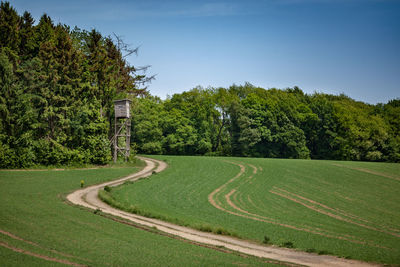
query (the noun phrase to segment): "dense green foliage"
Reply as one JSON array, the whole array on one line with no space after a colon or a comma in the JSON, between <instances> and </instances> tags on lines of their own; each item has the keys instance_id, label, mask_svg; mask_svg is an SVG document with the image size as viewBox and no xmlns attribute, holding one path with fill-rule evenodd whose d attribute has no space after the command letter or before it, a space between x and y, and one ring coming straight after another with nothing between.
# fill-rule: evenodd
<instances>
[{"instance_id":1,"label":"dense green foliage","mask_svg":"<svg viewBox=\"0 0 400 267\"><path fill-rule=\"evenodd\" d=\"M116 45L110 37L103 37L97 30L87 31L76 28L71 30L68 26L60 24L55 25L45 13L36 26L31 15L27 11L20 17L8 2L2 2L0 8L0 168L26 167L37 164L50 165L74 163L78 164L87 163L103 164L109 160L111 155L109 142L111 119L113 115L112 100L118 97L133 96L147 93L137 86L147 81L147 77L137 74L137 69L127 63L123 55L126 47L118 37Z\"/></svg>"},{"instance_id":2,"label":"dense green foliage","mask_svg":"<svg viewBox=\"0 0 400 267\"><path fill-rule=\"evenodd\" d=\"M393 100L385 104L372 105L356 101L343 95L338 96L316 93L309 95L305 94L298 88L280 90L259 88L246 83L244 86L232 86L228 88L198 88L179 94L175 94L164 101L152 96L136 99L133 105L133 139L139 152L147 154L198 155L217 155L286 158L302 158L400 162L400 100Z\"/></svg>"},{"instance_id":3,"label":"dense green foliage","mask_svg":"<svg viewBox=\"0 0 400 267\"><path fill-rule=\"evenodd\" d=\"M400 194L400 163L353 162L316 160L299 160L255 158L162 156L153 156L170 164L165 171L133 183L129 183L113 188L111 192L112 204L142 215L159 218L206 231L218 232L237 235L242 238L284 246L322 254L330 254L362 260L393 264L400 263Z\"/></svg>"},{"instance_id":4,"label":"dense green foliage","mask_svg":"<svg viewBox=\"0 0 400 267\"><path fill-rule=\"evenodd\" d=\"M128 175L137 170L137 168L127 167L125 168L103 168L95 170L37 171L0 171L0 258L1 266L68 266L66 265L48 261L29 255L14 251L4 245L53 258L62 259L85 266L235 266L239 265L250 266L278 266L273 264L264 263L262 259L251 257L245 258L233 253L224 253L195 245L158 234L156 230L152 233L124 224L116 222L85 209L69 205L64 202L62 195L80 188L80 180L85 179L85 187Z\"/></svg>"},{"instance_id":5,"label":"dense green foliage","mask_svg":"<svg viewBox=\"0 0 400 267\"><path fill-rule=\"evenodd\" d=\"M104 164L111 158L110 141L112 135L113 99L129 97L134 100L132 114L132 151L148 154L244 156L261 157L333 159L400 162L400 99L395 99L385 104L371 105L353 100L343 95L337 96L316 93L312 95L305 94L297 87L283 90L273 89L266 90L248 84L226 88L196 88L180 94L175 94L164 101L149 95L141 86L153 78L138 74L140 70L130 65L125 59L126 55L137 52L128 48L119 37L103 37L97 30L86 31L60 24L55 25L45 13L36 25L31 15L27 11L21 16L6 2L2 2L0 9L0 168L17 168L35 165L80 164Z\"/></svg>"}]
</instances>

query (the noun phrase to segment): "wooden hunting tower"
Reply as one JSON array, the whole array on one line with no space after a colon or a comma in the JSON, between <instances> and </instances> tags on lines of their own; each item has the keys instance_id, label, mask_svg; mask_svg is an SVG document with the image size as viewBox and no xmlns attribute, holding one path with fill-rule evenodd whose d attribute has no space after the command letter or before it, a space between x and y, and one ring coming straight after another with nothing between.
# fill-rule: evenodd
<instances>
[{"instance_id":1,"label":"wooden hunting tower","mask_svg":"<svg viewBox=\"0 0 400 267\"><path fill-rule=\"evenodd\" d=\"M114 100L115 121L114 126L115 124L115 132L113 140L114 148L113 155L113 159L115 163L119 153L125 157L125 160L127 160L130 154L130 131L131 125L130 112L130 108L131 100L127 99L120 100Z\"/></svg>"}]
</instances>

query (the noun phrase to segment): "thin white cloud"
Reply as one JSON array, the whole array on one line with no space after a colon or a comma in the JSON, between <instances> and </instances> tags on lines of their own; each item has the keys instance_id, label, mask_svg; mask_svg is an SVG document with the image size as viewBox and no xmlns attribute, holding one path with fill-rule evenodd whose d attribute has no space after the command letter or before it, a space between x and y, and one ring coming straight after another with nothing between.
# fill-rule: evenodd
<instances>
[{"instance_id":1,"label":"thin white cloud","mask_svg":"<svg viewBox=\"0 0 400 267\"><path fill-rule=\"evenodd\" d=\"M334 4L353 3L358 3L383 2L394 2L399 0L266 0L265 3L284 4Z\"/></svg>"},{"instance_id":2,"label":"thin white cloud","mask_svg":"<svg viewBox=\"0 0 400 267\"><path fill-rule=\"evenodd\" d=\"M90 20L113 21L122 21L128 19L176 18L201 17L210 17L233 16L243 14L243 7L247 5L239 2L227 1L183 1L179 0L173 1L113 1L109 0L105 1L85 0L87 1L74 0L60 2L55 5L48 5L45 0L39 0L34 4L26 0L15 0L18 7L27 9L34 12L37 18L46 12L53 18L63 15L63 17L83 17Z\"/></svg>"},{"instance_id":3,"label":"thin white cloud","mask_svg":"<svg viewBox=\"0 0 400 267\"><path fill-rule=\"evenodd\" d=\"M187 15L192 16L200 17L207 16L230 16L239 14L239 10L237 5L229 3L224 3L220 2L222 3L208 3L201 5L197 7L193 7L189 10L187 10Z\"/></svg>"},{"instance_id":4,"label":"thin white cloud","mask_svg":"<svg viewBox=\"0 0 400 267\"><path fill-rule=\"evenodd\" d=\"M231 16L240 15L242 12L238 4L226 2L214 2L206 3L196 2L191 4L177 3L172 4L168 1L164 3L152 3L143 5L133 2L107 3L107 2L100 3L95 6L90 14L85 14L93 19L112 20L123 20L127 18L135 18L139 19L154 18L183 17L208 17Z\"/></svg>"}]
</instances>

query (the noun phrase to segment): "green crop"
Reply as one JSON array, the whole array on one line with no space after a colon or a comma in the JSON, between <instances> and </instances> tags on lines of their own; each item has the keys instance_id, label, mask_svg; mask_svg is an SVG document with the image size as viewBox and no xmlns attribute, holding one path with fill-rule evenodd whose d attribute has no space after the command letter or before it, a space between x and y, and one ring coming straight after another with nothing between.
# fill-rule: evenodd
<instances>
[{"instance_id":1,"label":"green crop","mask_svg":"<svg viewBox=\"0 0 400 267\"><path fill-rule=\"evenodd\" d=\"M124 224L119 223L105 216L100 212L95 213L80 207L70 205L65 202L65 195L69 192L80 188L80 182L84 176L85 186L91 185L125 176L137 170L137 168L126 167L122 168L103 168L95 170L37 171L0 171L0 261L2 266L66 266L47 259L54 259L87 266L192 266L271 265L255 257L242 257L235 253L225 253L215 250L198 246L158 234L156 230L146 231ZM47 260L38 257L38 255L45 256ZM29 255L20 251L31 253Z\"/></svg>"},{"instance_id":2,"label":"green crop","mask_svg":"<svg viewBox=\"0 0 400 267\"><path fill-rule=\"evenodd\" d=\"M331 161L239 158L195 157L155 156L154 158L168 161L169 168L155 176L115 188L108 197L121 208L131 208L137 213L152 217L159 218L206 231L237 236L244 239L249 239L264 243L267 235L268 243L323 254L332 254L342 257L382 263L395 264L400 262L400 164Z\"/></svg>"}]
</instances>

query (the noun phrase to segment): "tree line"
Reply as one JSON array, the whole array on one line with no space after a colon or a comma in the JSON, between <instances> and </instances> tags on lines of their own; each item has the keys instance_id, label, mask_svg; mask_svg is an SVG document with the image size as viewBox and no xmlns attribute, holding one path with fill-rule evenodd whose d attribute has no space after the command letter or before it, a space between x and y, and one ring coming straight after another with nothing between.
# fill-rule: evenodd
<instances>
[{"instance_id":1,"label":"tree line","mask_svg":"<svg viewBox=\"0 0 400 267\"><path fill-rule=\"evenodd\" d=\"M320 93L306 94L297 87L280 90L259 88L248 83L240 86L234 85L227 88L197 88L169 97L165 100L152 96L141 97L134 100L132 115L133 121L132 125L134 146L139 153L152 154L195 155L212 155L281 158L351 160L400 162L400 99L394 99L385 104L372 105L354 100L344 95L338 96Z\"/></svg>"},{"instance_id":2,"label":"tree line","mask_svg":"<svg viewBox=\"0 0 400 267\"><path fill-rule=\"evenodd\" d=\"M385 104L372 105L354 100L344 95L335 96L321 93L307 94L297 87L285 89L264 89L248 84L226 88L197 88L169 97L165 100L150 95L143 86L151 79L126 61L126 55L138 52L128 47L118 36L103 36L96 30L87 31L61 24L56 25L45 13L36 24L29 12L19 15L8 2L1 2L0 9L0 168L18 168L36 165L85 164L105 164L111 160L111 147L110 140L113 135L113 99L128 98L132 100L132 150L147 154L243 156L252 157L298 158L380 161L400 162L400 99L394 99Z\"/></svg>"},{"instance_id":3,"label":"tree line","mask_svg":"<svg viewBox=\"0 0 400 267\"><path fill-rule=\"evenodd\" d=\"M147 93L141 86L151 78L141 74L140 69L130 65L125 59L126 55L138 51L129 49L120 38L103 37L97 30L87 31L61 24L54 24L50 17L44 14L36 24L30 13L25 11L21 17L8 2L1 2L0 11L0 168L28 167L33 165L82 164L90 163L99 164L106 164L111 158L109 139L112 134L111 119L113 115L113 99L143 95Z\"/></svg>"}]
</instances>

